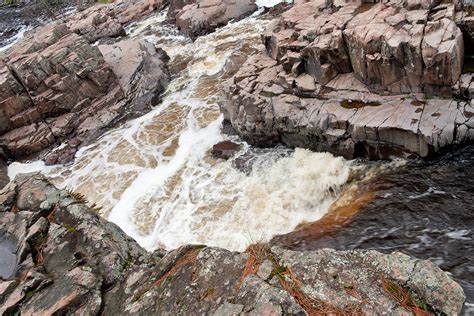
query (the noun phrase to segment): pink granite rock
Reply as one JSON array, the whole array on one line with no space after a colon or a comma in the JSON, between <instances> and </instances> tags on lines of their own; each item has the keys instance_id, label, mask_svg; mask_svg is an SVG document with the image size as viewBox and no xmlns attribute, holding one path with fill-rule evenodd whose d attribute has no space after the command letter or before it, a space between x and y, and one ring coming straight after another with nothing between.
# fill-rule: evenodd
<instances>
[{"instance_id":1,"label":"pink granite rock","mask_svg":"<svg viewBox=\"0 0 474 316\"><path fill-rule=\"evenodd\" d=\"M127 23L147 13L163 6L163 1L149 1L137 0L130 4L119 2L108 5L96 5L69 18L67 23L55 22L28 33L23 40L16 44L0 62L0 147L6 149L6 157L18 159L41 153L53 146L66 142L62 149L53 153L46 159L49 164L69 162L78 148L99 136L104 130L126 118L136 116L148 110L160 100L159 96L165 89L170 79L167 63L169 58L163 51L155 49L153 45L133 40L128 40L110 45L95 46L90 44L100 38L122 35L123 31L122 23ZM118 17L125 14L125 20Z\"/></svg>"},{"instance_id":2,"label":"pink granite rock","mask_svg":"<svg viewBox=\"0 0 474 316\"><path fill-rule=\"evenodd\" d=\"M280 142L292 147L296 146L331 152L350 158L361 156L376 158L415 154L424 157L430 156L443 148L472 140L474 119L465 112L470 106L472 75L465 72L461 77L465 49L464 38L469 39L469 34L463 33L458 25L468 25L470 15L456 13L456 4L419 1L390 1L377 4L313 0L300 1L270 24L262 35L264 50L247 61L230 81L223 84L227 100L220 105L225 118L243 138L257 145L270 145ZM452 100L453 94L466 100Z\"/></svg>"},{"instance_id":3,"label":"pink granite rock","mask_svg":"<svg viewBox=\"0 0 474 316\"><path fill-rule=\"evenodd\" d=\"M226 24L232 20L238 20L249 15L258 9L254 0L211 0L170 0L169 17L175 20L176 26L185 34L193 39L213 31L217 28Z\"/></svg>"}]
</instances>

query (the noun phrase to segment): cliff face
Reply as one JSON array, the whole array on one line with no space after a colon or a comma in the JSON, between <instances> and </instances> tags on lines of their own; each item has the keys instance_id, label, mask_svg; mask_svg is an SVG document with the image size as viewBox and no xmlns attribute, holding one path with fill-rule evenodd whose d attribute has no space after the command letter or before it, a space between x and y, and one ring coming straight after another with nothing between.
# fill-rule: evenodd
<instances>
[{"instance_id":1,"label":"cliff face","mask_svg":"<svg viewBox=\"0 0 474 316\"><path fill-rule=\"evenodd\" d=\"M468 142L474 138L473 108L471 100L473 74L463 68L467 42L471 40L473 20L471 11L456 2L392 1L377 4L314 0L298 2L270 25L262 36L263 47L260 54L251 57L238 73L225 85L226 100L221 107L225 117L244 138L255 144L266 145L282 142L287 145L328 151L348 157L367 156L373 158L387 158L393 155L417 154L422 157L430 156L448 146Z\"/></svg>"},{"instance_id":2,"label":"cliff face","mask_svg":"<svg viewBox=\"0 0 474 316\"><path fill-rule=\"evenodd\" d=\"M260 245L251 246L244 254L205 246L185 246L169 252L160 249L148 254L116 226L99 217L80 195L57 189L39 174L31 174L18 177L0 192L0 257L2 261L0 272L0 314L36 314L71 313L116 315L121 314L172 314L185 313L226 315L243 313L310 314L325 312L401 313L413 312L418 306L450 315L459 313L464 301L462 288L431 262L417 260L400 253L384 254L373 251L336 251L329 249L297 252Z\"/></svg>"}]
</instances>

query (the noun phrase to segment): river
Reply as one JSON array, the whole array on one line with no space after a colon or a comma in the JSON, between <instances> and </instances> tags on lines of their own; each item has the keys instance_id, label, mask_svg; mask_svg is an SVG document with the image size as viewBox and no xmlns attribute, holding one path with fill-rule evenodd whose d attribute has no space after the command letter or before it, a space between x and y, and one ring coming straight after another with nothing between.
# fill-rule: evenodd
<instances>
[{"instance_id":1,"label":"river","mask_svg":"<svg viewBox=\"0 0 474 316\"><path fill-rule=\"evenodd\" d=\"M396 250L424 259L429 259L451 273L464 287L470 303L474 303L474 249L472 239L474 191L474 147L468 147L432 161L402 161L370 163L362 161L347 161L327 153L316 153L301 149L294 150L282 147L267 149L253 148L236 137L225 135L221 129L222 117L218 109L222 98L219 83L232 76L247 58L259 48L261 33L270 19L255 15L222 28L193 42L180 35L177 30L165 23L165 11L129 26L126 30L130 37L143 38L166 50L176 73L163 98L163 102L147 114L106 133L93 144L80 150L73 165L47 167L42 162L14 163L8 168L10 176L27 171L42 171L58 186L80 192L93 202L101 215L115 223L149 251L159 247L170 249L189 243L199 243L242 251L250 244L273 239L273 243L296 249L314 249L322 247L333 247L339 249L368 248L388 252ZM226 161L213 158L210 152L213 145L226 138L242 144L242 151L234 158ZM252 170L244 173L235 166L241 154L252 158ZM270 6L280 1L267 1ZM325 214L333 219L324 221ZM341 214L349 214L345 221Z\"/></svg>"}]
</instances>

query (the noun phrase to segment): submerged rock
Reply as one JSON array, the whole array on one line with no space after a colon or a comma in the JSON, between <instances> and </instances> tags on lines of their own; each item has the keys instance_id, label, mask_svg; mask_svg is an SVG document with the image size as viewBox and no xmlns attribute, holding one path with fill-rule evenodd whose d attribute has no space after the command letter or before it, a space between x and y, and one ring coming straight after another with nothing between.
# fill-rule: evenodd
<instances>
[{"instance_id":1,"label":"submerged rock","mask_svg":"<svg viewBox=\"0 0 474 316\"><path fill-rule=\"evenodd\" d=\"M457 12L455 3L444 3L416 1L404 5L397 1L376 4L313 0L297 3L277 19L270 23L262 37L263 44L262 51L249 59L233 78L224 84L226 100L221 106L224 116L241 136L253 144L263 146L283 143L291 147L303 147L321 151L327 151L350 158L362 156L379 159L416 154L422 157L431 156L449 146L467 143L474 138L474 110L470 99L472 76L468 72L461 75L465 53L465 38L469 39L468 32L462 32L458 25L463 25L467 30L471 16L463 11ZM460 95L465 99L454 98Z\"/></svg>"},{"instance_id":2,"label":"submerged rock","mask_svg":"<svg viewBox=\"0 0 474 316\"><path fill-rule=\"evenodd\" d=\"M184 314L188 313L226 315L230 313L245 313L312 314L324 311L368 313L411 313L416 306L440 313L451 315L459 313L464 301L464 294L460 286L431 262L418 260L400 253L384 254L368 250L338 251L327 249L297 252L260 245L251 246L245 253L232 252L222 249L203 246L186 246L167 252L161 249L148 254L115 225L101 218L88 206L81 195L57 189L39 174L21 175L0 192L1 211L0 222L0 241L10 237L17 241L14 255L19 258L14 277L0 280L0 313L13 314L61 314L78 313L91 315L106 314Z\"/></svg>"},{"instance_id":3,"label":"submerged rock","mask_svg":"<svg viewBox=\"0 0 474 316\"><path fill-rule=\"evenodd\" d=\"M227 140L228 141L223 141L218 143L213 146L212 152L213 156L217 158L228 159L235 155L241 148L241 145L232 142Z\"/></svg>"}]
</instances>

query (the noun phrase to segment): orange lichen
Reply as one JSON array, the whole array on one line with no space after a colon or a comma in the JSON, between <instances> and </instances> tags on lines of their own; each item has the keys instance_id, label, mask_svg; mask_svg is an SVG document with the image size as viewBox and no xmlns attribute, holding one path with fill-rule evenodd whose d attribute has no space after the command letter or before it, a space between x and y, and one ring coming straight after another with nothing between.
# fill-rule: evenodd
<instances>
[{"instance_id":1,"label":"orange lichen","mask_svg":"<svg viewBox=\"0 0 474 316\"><path fill-rule=\"evenodd\" d=\"M164 281L173 276L182 268L185 266L190 265L194 266L196 261L198 252L200 252L195 248L189 251L176 261L172 268L162 276L155 282L155 285L158 286L164 282ZM191 276L191 280L197 278L197 273L194 269Z\"/></svg>"},{"instance_id":2,"label":"orange lichen","mask_svg":"<svg viewBox=\"0 0 474 316\"><path fill-rule=\"evenodd\" d=\"M309 316L332 315L338 316L355 315L362 315L360 308L360 306L350 306L345 308L344 310L330 305L314 298L310 298L301 290L302 284L297 278L291 269L286 267L284 272L278 274L281 286L291 295L306 312Z\"/></svg>"}]
</instances>

